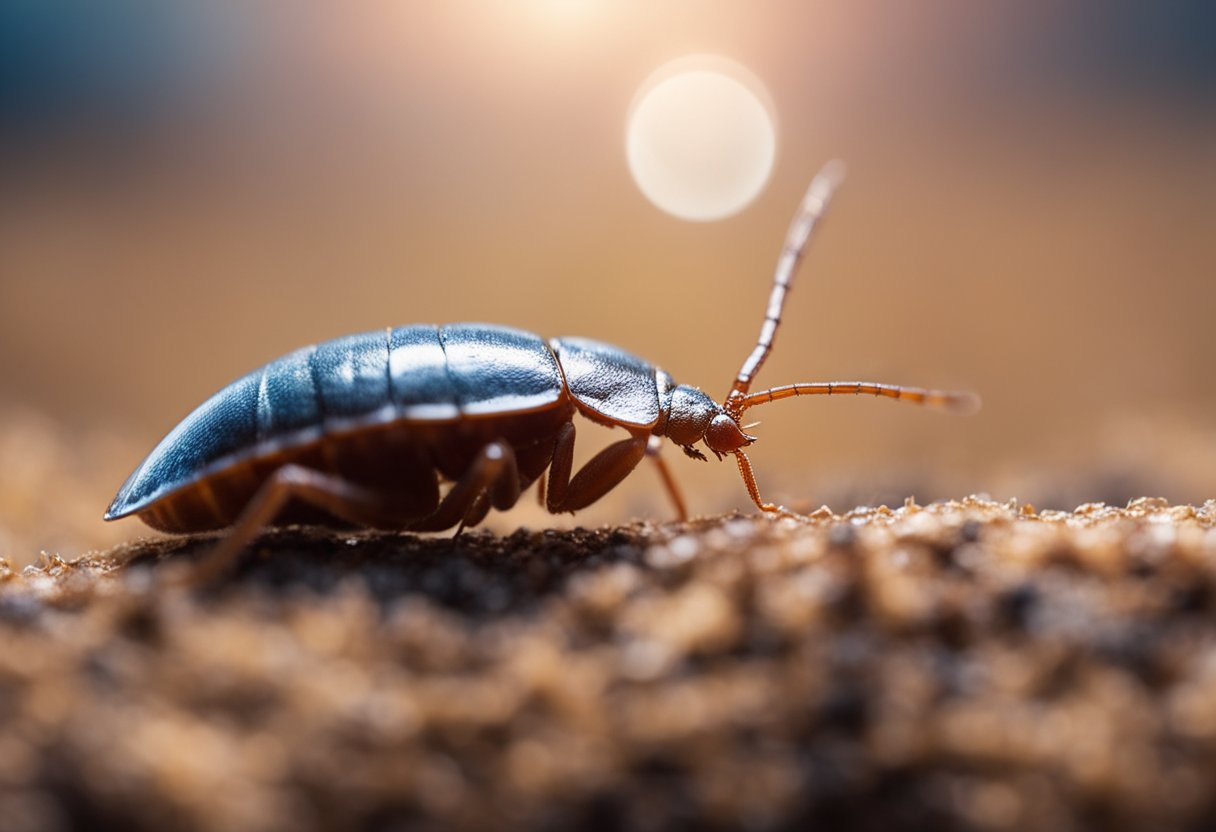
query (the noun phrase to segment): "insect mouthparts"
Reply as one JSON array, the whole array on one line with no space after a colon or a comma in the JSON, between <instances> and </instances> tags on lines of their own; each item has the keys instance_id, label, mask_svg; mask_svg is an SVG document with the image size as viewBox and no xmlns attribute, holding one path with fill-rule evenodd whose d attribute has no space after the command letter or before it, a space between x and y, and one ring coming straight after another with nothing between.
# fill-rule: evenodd
<instances>
[{"instance_id":1,"label":"insect mouthparts","mask_svg":"<svg viewBox=\"0 0 1216 832\"><path fill-rule=\"evenodd\" d=\"M691 458L707 462L708 460L706 456L698 449L690 445L685 446L680 446L685 454Z\"/></svg>"}]
</instances>

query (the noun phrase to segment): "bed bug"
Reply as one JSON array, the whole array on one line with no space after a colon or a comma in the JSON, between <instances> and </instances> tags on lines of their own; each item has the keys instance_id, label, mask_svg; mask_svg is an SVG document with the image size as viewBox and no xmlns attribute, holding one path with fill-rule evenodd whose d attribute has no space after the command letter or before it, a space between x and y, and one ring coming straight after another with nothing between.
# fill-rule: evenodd
<instances>
[{"instance_id":1,"label":"bed bug","mask_svg":"<svg viewBox=\"0 0 1216 832\"><path fill-rule=\"evenodd\" d=\"M194 410L161 441L122 486L104 518L111 520L135 514L155 529L178 533L230 528L204 565L210 574L223 568L264 528L279 523L351 524L386 529L433 531L477 525L491 508L508 510L534 482L549 512L573 512L592 504L624 480L646 456L654 462L679 517L687 518L684 500L659 451L665 437L694 459L707 460L698 442L719 459L733 457L750 498L762 512L789 513L762 499L745 449L756 441L741 420L748 409L792 396L869 394L961 411L974 410L979 400L970 394L865 382L797 383L750 393L752 382L772 350L785 303L807 243L843 175L843 165L833 161L813 179L790 226L779 260L759 337L721 405L698 388L677 383L661 368L611 344L569 336L548 340L518 329L482 324L404 326L345 337L295 351L231 383ZM572 473L576 414L628 433Z\"/></svg>"}]
</instances>

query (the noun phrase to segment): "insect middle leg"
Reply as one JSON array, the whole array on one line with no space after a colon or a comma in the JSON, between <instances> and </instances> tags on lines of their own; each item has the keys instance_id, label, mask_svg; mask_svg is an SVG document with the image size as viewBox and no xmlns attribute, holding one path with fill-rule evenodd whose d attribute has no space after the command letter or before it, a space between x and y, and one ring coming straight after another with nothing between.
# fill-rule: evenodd
<instances>
[{"instance_id":1,"label":"insect middle leg","mask_svg":"<svg viewBox=\"0 0 1216 832\"><path fill-rule=\"evenodd\" d=\"M459 524L475 524L484 518L490 506L503 510L513 507L518 500L521 490L521 478L514 450L506 441L495 441L485 446L431 514L408 523L403 527L413 531L440 531Z\"/></svg>"},{"instance_id":2,"label":"insect middle leg","mask_svg":"<svg viewBox=\"0 0 1216 832\"><path fill-rule=\"evenodd\" d=\"M575 439L574 424L564 424L556 441L548 481L546 507L550 513L573 512L592 504L609 492L628 476L646 454L648 437L644 435L631 437L612 444L602 450L571 477Z\"/></svg>"}]
</instances>

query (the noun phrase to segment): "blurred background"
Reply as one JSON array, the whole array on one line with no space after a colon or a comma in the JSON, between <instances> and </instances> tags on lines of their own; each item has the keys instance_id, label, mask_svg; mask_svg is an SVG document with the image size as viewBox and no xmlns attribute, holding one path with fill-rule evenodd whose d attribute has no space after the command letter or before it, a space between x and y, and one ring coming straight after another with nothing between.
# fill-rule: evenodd
<instances>
[{"instance_id":1,"label":"blurred background","mask_svg":"<svg viewBox=\"0 0 1216 832\"><path fill-rule=\"evenodd\" d=\"M494 321L553 335L577 334L618 343L720 397L754 342L775 260L791 215L812 174L830 157L845 158L851 173L811 249L761 385L850 378L977 390L985 401L980 415L963 419L867 399L789 401L763 410L753 457L765 496L805 509L983 493L1051 508L1151 494L1196 503L1216 495L1216 286L1216 7L1204 0L1108 0L882 3L553 0L324 3L19 0L0 6L0 557L25 563L42 550L70 555L147 533L134 519L106 526L99 517L125 476L176 421L223 384L290 349L339 335L410 322ZM641 99L664 66L691 55L728 63L761 105L760 144L732 147L751 189L728 215L689 221L654 204L626 146ZM609 522L670 515L654 473L643 468L607 500L576 518L547 519L530 500L495 526ZM732 464L702 466L675 452L669 457L697 513L751 507ZM610 441L608 431L579 423L583 457Z\"/></svg>"}]
</instances>

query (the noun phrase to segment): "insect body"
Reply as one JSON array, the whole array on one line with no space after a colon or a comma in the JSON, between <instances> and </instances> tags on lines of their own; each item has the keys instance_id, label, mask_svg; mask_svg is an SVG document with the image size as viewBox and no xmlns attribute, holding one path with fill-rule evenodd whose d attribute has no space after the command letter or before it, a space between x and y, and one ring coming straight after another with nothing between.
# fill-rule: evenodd
<instances>
[{"instance_id":1,"label":"insect body","mask_svg":"<svg viewBox=\"0 0 1216 832\"><path fill-rule=\"evenodd\" d=\"M285 511L315 508L359 524L435 531L481 520L491 504L508 509L522 491L550 467L549 507L555 511L574 511L598 499L643 458L650 436L682 428L691 401L716 408L709 398L693 388L678 388L666 373L610 345L574 338L546 340L525 331L483 324L407 326L349 336L293 352L227 386L187 417L152 453L124 485L106 516L110 519L136 513L155 528L175 533L231 526L269 487L301 492L304 506L284 506ZM602 423L624 427L632 436L602 453L588 475L569 480L576 411ZM440 479L458 484L440 500Z\"/></svg>"},{"instance_id":2,"label":"insect body","mask_svg":"<svg viewBox=\"0 0 1216 832\"><path fill-rule=\"evenodd\" d=\"M647 455L655 462L679 516L687 516L681 494L658 452L665 437L694 459L707 459L695 445L702 444L719 459L732 454L751 498L763 512L785 511L762 500L744 448L756 441L740 424L747 409L793 395L870 394L961 410L973 409L978 400L967 394L858 382L792 384L752 394L749 386L771 350L789 289L811 231L840 179L841 167L833 162L814 179L786 237L759 340L721 405L697 388L678 384L662 369L609 344L574 337L548 340L516 329L480 324L405 326L345 337L294 352L232 383L196 409L158 445L123 485L105 516L109 520L134 514L164 532L187 532L233 527L208 562L220 569L266 525L288 522L340 523L431 532L480 522L491 508L508 509L538 479L549 512L573 512L591 504L620 483ZM572 472L576 413L629 434Z\"/></svg>"}]
</instances>

